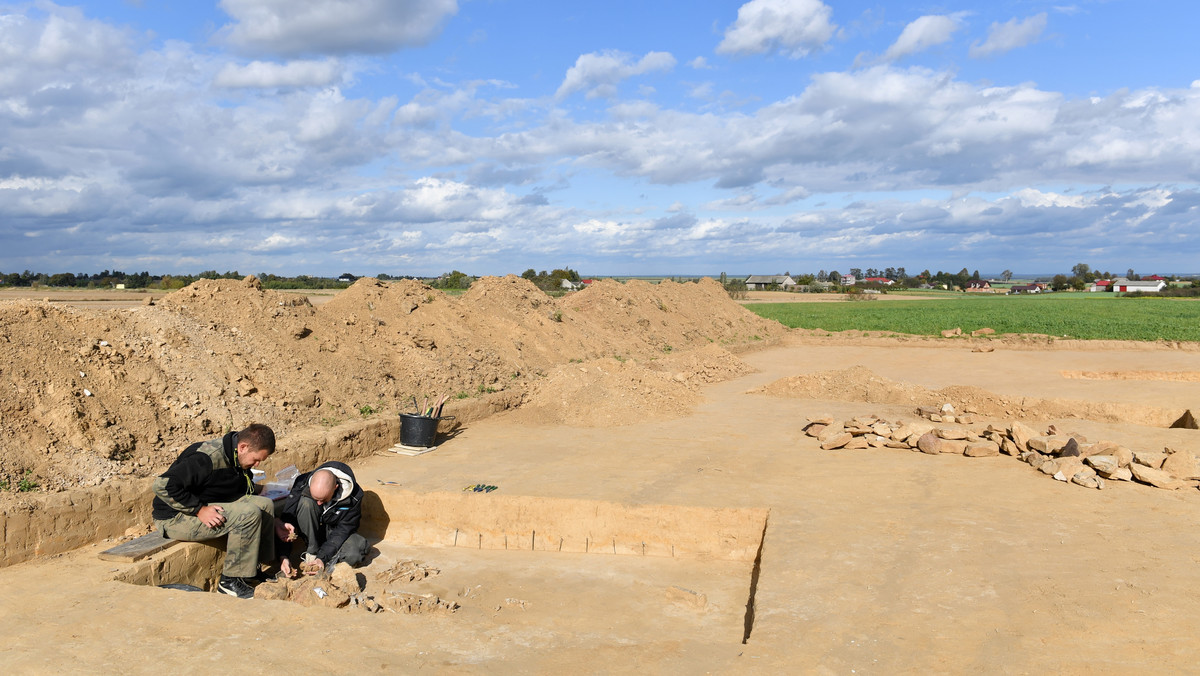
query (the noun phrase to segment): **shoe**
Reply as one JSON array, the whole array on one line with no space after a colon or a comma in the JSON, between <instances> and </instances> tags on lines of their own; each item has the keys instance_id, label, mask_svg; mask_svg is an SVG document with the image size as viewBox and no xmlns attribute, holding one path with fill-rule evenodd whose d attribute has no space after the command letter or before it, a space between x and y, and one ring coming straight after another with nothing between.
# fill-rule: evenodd
<instances>
[{"instance_id":1,"label":"shoe","mask_svg":"<svg viewBox=\"0 0 1200 676\"><path fill-rule=\"evenodd\" d=\"M253 598L254 594L254 590L241 578L222 575L217 586L218 591L222 593L234 596L238 598L245 599Z\"/></svg>"}]
</instances>

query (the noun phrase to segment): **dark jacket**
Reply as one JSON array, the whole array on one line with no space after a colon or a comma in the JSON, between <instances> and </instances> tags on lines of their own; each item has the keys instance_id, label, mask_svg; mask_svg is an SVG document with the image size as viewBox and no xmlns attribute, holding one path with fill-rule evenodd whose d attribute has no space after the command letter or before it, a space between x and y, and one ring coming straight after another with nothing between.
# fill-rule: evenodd
<instances>
[{"instance_id":1,"label":"dark jacket","mask_svg":"<svg viewBox=\"0 0 1200 676\"><path fill-rule=\"evenodd\" d=\"M171 466L152 483L154 494L152 517L156 520L170 520L179 513L195 515L201 507L214 503L232 502L253 492L252 473L242 468L236 459L237 433L231 432L220 438L195 443L185 448Z\"/></svg>"},{"instance_id":2,"label":"dark jacket","mask_svg":"<svg viewBox=\"0 0 1200 676\"><path fill-rule=\"evenodd\" d=\"M331 461L323 464L316 469L297 477L282 509L280 518L286 523L296 524L297 505L302 497L312 498L308 487L312 474L323 469L331 470L339 480L339 485L332 499L319 508L319 525L317 557L327 564L350 535L356 532L361 520L363 492L349 466L341 462Z\"/></svg>"}]
</instances>

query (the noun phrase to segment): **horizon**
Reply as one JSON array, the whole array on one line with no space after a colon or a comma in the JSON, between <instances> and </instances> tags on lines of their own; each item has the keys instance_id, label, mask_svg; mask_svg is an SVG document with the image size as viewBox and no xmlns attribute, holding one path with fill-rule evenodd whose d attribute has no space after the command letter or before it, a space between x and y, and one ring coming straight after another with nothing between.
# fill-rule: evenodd
<instances>
[{"instance_id":1,"label":"horizon","mask_svg":"<svg viewBox=\"0 0 1200 676\"><path fill-rule=\"evenodd\" d=\"M0 269L280 270L275 274L332 276L354 267L430 276L455 269L491 276L513 266L610 270L615 277L650 269L879 269L919 259L922 269L1013 268L1045 269L1080 260L1101 269L1179 269L1200 257L1200 74L1189 59L1200 4L1178 1L1077 0L994 3L948 0L931 9L884 7L867 0L783 0L579 3L442 0L363 0L337 5L319 0L260 0L0 2Z\"/></svg>"}]
</instances>

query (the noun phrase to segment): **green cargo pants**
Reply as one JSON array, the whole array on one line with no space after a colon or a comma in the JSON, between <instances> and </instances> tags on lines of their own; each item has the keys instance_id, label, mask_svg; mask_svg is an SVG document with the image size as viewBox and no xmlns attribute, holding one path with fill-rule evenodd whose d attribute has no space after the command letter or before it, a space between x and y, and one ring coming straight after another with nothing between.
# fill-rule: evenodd
<instances>
[{"instance_id":1,"label":"green cargo pants","mask_svg":"<svg viewBox=\"0 0 1200 676\"><path fill-rule=\"evenodd\" d=\"M256 576L259 563L274 561L274 505L271 499L259 496L248 495L229 503L212 503L224 510L225 522L217 528L208 528L196 516L180 513L170 519L155 521L155 525L164 536L177 540L194 542L210 540L228 534L223 572L225 576L246 578Z\"/></svg>"}]
</instances>

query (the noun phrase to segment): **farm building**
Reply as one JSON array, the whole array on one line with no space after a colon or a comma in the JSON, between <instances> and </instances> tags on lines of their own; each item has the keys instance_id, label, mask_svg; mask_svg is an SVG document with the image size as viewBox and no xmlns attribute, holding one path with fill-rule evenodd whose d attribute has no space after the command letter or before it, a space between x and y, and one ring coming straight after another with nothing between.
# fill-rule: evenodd
<instances>
[{"instance_id":1,"label":"farm building","mask_svg":"<svg viewBox=\"0 0 1200 676\"><path fill-rule=\"evenodd\" d=\"M1009 289L1009 293L1013 294L1026 293L1040 293L1044 288L1038 284L1028 284L1026 285L1014 285Z\"/></svg>"},{"instance_id":2,"label":"farm building","mask_svg":"<svg viewBox=\"0 0 1200 676\"><path fill-rule=\"evenodd\" d=\"M868 277L861 280L865 283L869 283L878 284L886 286L890 286L894 285L895 281L885 277Z\"/></svg>"},{"instance_id":3,"label":"farm building","mask_svg":"<svg viewBox=\"0 0 1200 676\"><path fill-rule=\"evenodd\" d=\"M1096 280L1089 288L1089 292L1108 292L1113 290L1113 280Z\"/></svg>"},{"instance_id":4,"label":"farm building","mask_svg":"<svg viewBox=\"0 0 1200 676\"><path fill-rule=\"evenodd\" d=\"M968 292L983 293L994 293L990 282L986 280L972 280L967 283L964 291Z\"/></svg>"},{"instance_id":5,"label":"farm building","mask_svg":"<svg viewBox=\"0 0 1200 676\"><path fill-rule=\"evenodd\" d=\"M765 290L774 287L785 290L790 290L796 286L795 280L788 275L751 275L746 280L746 285L748 290Z\"/></svg>"},{"instance_id":6,"label":"farm building","mask_svg":"<svg viewBox=\"0 0 1200 676\"><path fill-rule=\"evenodd\" d=\"M1165 281L1161 280L1151 281L1144 280L1140 281L1117 281L1113 283L1113 291L1120 292L1136 292L1155 293L1163 290L1167 285Z\"/></svg>"}]
</instances>

